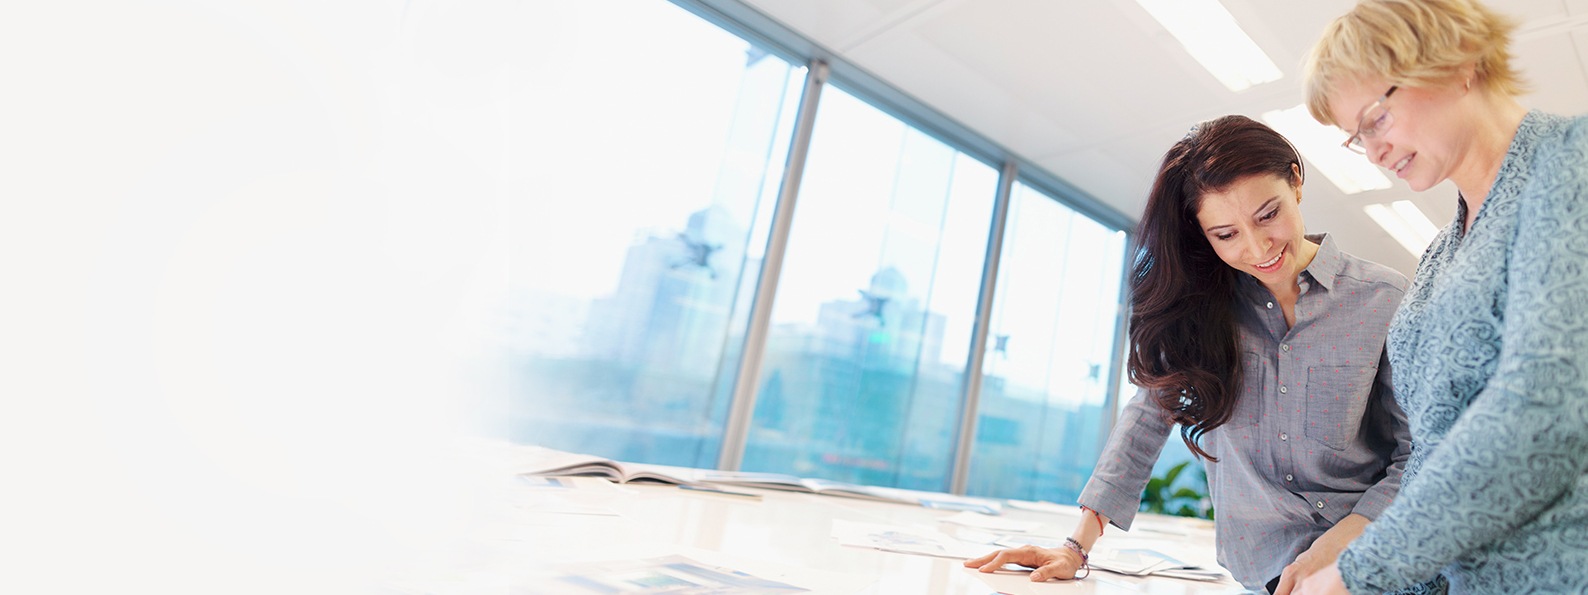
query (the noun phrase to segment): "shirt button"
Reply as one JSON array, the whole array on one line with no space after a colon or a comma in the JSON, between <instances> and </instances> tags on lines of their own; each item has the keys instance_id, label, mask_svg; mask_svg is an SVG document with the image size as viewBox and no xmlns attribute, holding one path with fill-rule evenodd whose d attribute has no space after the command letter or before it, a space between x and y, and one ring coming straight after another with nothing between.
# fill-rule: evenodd
<instances>
[{"instance_id":1,"label":"shirt button","mask_svg":"<svg viewBox=\"0 0 1588 595\"><path fill-rule=\"evenodd\" d=\"M1285 344L1281 346L1282 350L1287 352L1291 350L1291 349L1290 345L1286 344Z\"/></svg>"},{"instance_id":2,"label":"shirt button","mask_svg":"<svg viewBox=\"0 0 1588 595\"><path fill-rule=\"evenodd\" d=\"M1289 474L1285 474L1285 480L1288 481L1292 481L1294 480L1293 475Z\"/></svg>"},{"instance_id":3,"label":"shirt button","mask_svg":"<svg viewBox=\"0 0 1588 595\"><path fill-rule=\"evenodd\" d=\"M1316 508L1321 509L1325 508L1325 504L1323 501L1319 501L1315 503Z\"/></svg>"},{"instance_id":4,"label":"shirt button","mask_svg":"<svg viewBox=\"0 0 1588 595\"><path fill-rule=\"evenodd\" d=\"M1274 305L1272 301L1266 303L1266 307L1269 309L1272 309Z\"/></svg>"},{"instance_id":5,"label":"shirt button","mask_svg":"<svg viewBox=\"0 0 1588 595\"><path fill-rule=\"evenodd\" d=\"M1288 434L1286 433L1280 433L1279 438L1283 441L1288 441Z\"/></svg>"},{"instance_id":6,"label":"shirt button","mask_svg":"<svg viewBox=\"0 0 1588 595\"><path fill-rule=\"evenodd\" d=\"M1288 393L1288 391L1287 387L1283 386L1281 386L1279 390L1280 394L1284 394Z\"/></svg>"}]
</instances>

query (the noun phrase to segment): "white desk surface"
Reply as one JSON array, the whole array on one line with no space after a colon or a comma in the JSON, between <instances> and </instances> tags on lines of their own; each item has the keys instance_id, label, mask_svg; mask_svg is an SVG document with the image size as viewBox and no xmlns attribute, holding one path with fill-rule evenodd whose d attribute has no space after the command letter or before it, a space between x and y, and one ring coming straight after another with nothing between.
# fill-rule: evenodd
<instances>
[{"instance_id":1,"label":"white desk surface","mask_svg":"<svg viewBox=\"0 0 1588 595\"><path fill-rule=\"evenodd\" d=\"M1138 578L1098 571L1081 581L1031 583L1024 572L1008 572L987 576L963 567L961 560L895 553L838 544L829 536L834 519L873 523L931 526L952 535L971 536L974 530L939 521L959 512L849 498L741 488L733 490L762 494L762 500L683 490L673 486L630 484L617 486L598 479L579 478L579 489L531 488L511 491L512 504L488 533L475 540L479 550L439 585L433 583L415 591L440 592L484 592L505 586L513 593L560 593L553 578L587 563L681 555L709 565L734 568L756 576L809 588L814 593L1023 594L1152 593L1166 595L1244 592L1232 579L1204 582L1160 577ZM1130 533L1111 527L1099 546L1119 547L1146 546L1191 563L1215 567L1211 521L1141 514ZM1040 512L1005 506L1000 518L1041 523L1031 535L1061 539L1070 534L1080 515L1070 506L1059 512Z\"/></svg>"}]
</instances>

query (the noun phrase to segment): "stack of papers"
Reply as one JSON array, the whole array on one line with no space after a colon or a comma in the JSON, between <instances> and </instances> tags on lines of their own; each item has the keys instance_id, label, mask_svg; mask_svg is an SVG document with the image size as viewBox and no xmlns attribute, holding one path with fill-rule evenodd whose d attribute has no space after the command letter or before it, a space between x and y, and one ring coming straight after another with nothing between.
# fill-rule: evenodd
<instances>
[{"instance_id":1,"label":"stack of papers","mask_svg":"<svg viewBox=\"0 0 1588 595\"><path fill-rule=\"evenodd\" d=\"M1092 568L1131 576L1163 576L1186 579L1210 581L1219 579L1224 576L1224 572L1215 568L1207 568L1181 562L1163 553L1149 549L1136 548L1132 549L1108 550L1095 551L1090 555L1089 564Z\"/></svg>"}]
</instances>

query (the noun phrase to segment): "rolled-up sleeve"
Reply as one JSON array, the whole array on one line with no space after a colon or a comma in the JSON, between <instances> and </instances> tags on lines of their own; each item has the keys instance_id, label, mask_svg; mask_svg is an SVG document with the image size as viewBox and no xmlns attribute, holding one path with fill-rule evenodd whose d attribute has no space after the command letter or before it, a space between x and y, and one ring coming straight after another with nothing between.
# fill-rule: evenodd
<instances>
[{"instance_id":1,"label":"rolled-up sleeve","mask_svg":"<svg viewBox=\"0 0 1588 595\"><path fill-rule=\"evenodd\" d=\"M1140 505L1143 492L1173 423L1145 389L1139 389L1119 416L1094 472L1079 497L1079 504L1107 516L1111 523L1128 531Z\"/></svg>"}]
</instances>

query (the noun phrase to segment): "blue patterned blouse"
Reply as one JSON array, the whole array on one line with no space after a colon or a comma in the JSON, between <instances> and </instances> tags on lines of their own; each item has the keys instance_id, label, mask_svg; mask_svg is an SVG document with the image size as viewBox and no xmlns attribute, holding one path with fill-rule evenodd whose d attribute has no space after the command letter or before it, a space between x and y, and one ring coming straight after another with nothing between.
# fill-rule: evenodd
<instances>
[{"instance_id":1,"label":"blue patterned blouse","mask_svg":"<svg viewBox=\"0 0 1588 595\"><path fill-rule=\"evenodd\" d=\"M1462 200L1454 222L1441 232L1421 260L1416 276L1392 322L1387 348L1394 371L1394 391L1411 424L1413 447L1398 497L1337 559L1344 581L1351 593L1376 593L1394 589L1437 590L1445 579L1455 593L1588 593L1588 117L1565 118L1532 111L1526 115L1470 230L1462 232L1467 206Z\"/></svg>"}]
</instances>

